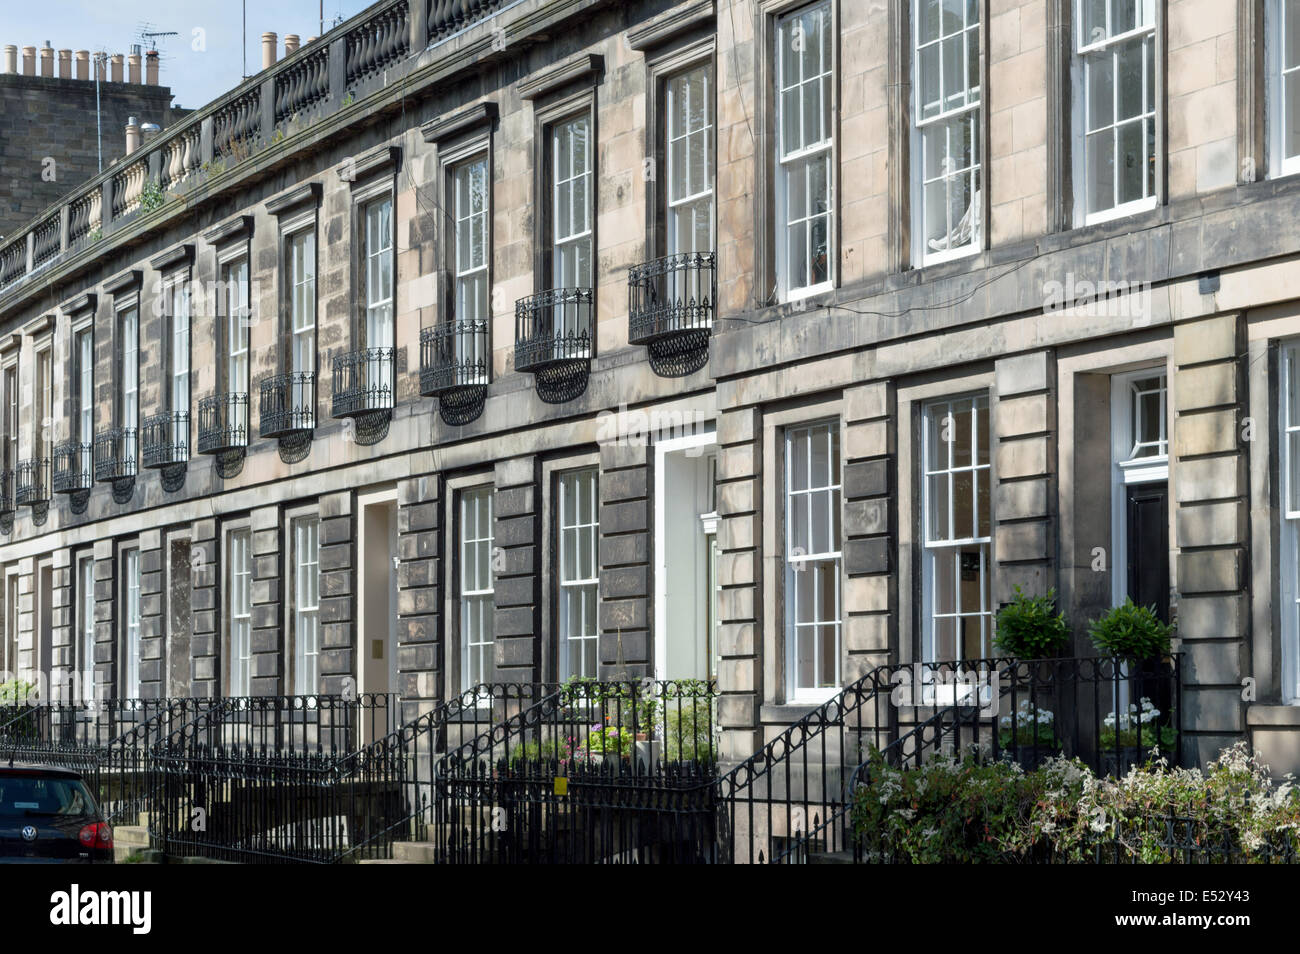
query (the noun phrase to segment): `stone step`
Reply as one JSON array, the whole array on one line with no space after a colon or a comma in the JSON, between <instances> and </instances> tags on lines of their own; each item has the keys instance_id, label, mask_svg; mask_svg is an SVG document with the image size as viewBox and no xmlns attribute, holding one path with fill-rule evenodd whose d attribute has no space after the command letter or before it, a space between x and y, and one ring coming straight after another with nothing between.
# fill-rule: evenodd
<instances>
[{"instance_id":1,"label":"stone step","mask_svg":"<svg viewBox=\"0 0 1300 954\"><path fill-rule=\"evenodd\" d=\"M120 845L131 847L149 847L150 841L148 829L144 826L120 826L113 829L113 840L115 846Z\"/></svg>"},{"instance_id":2,"label":"stone step","mask_svg":"<svg viewBox=\"0 0 1300 954\"><path fill-rule=\"evenodd\" d=\"M408 864L431 864L435 863L436 846L431 842L394 842L393 847L393 861Z\"/></svg>"}]
</instances>

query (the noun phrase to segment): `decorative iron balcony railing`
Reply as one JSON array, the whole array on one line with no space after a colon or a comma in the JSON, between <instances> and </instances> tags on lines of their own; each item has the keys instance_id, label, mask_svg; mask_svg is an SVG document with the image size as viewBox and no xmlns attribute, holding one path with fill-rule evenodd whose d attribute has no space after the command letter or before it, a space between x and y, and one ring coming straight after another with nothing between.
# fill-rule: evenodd
<instances>
[{"instance_id":1,"label":"decorative iron balcony railing","mask_svg":"<svg viewBox=\"0 0 1300 954\"><path fill-rule=\"evenodd\" d=\"M73 493L90 489L93 482L93 444L89 442L68 441L57 445L54 450L53 467L53 492L58 493Z\"/></svg>"},{"instance_id":2,"label":"decorative iron balcony railing","mask_svg":"<svg viewBox=\"0 0 1300 954\"><path fill-rule=\"evenodd\" d=\"M199 421L197 446L200 453L215 454L247 447L248 440L248 392L231 392L212 395L201 399L198 406Z\"/></svg>"},{"instance_id":3,"label":"decorative iron balcony railing","mask_svg":"<svg viewBox=\"0 0 1300 954\"><path fill-rule=\"evenodd\" d=\"M587 361L591 358L594 327L594 296L591 289L570 288L549 290L516 302L515 369L521 371L537 371L553 365L571 362Z\"/></svg>"},{"instance_id":4,"label":"decorative iron balcony railing","mask_svg":"<svg viewBox=\"0 0 1300 954\"><path fill-rule=\"evenodd\" d=\"M162 413L145 419L142 426L141 441L142 463L145 468L158 468L177 463L183 463L189 460L189 413Z\"/></svg>"},{"instance_id":5,"label":"decorative iron balcony railing","mask_svg":"<svg viewBox=\"0 0 1300 954\"><path fill-rule=\"evenodd\" d=\"M485 386L488 382L490 356L488 324L487 319L461 319L435 325L422 330L420 338L421 367L420 371L421 393L427 396L435 396L463 387Z\"/></svg>"},{"instance_id":6,"label":"decorative iron balcony railing","mask_svg":"<svg viewBox=\"0 0 1300 954\"><path fill-rule=\"evenodd\" d=\"M136 476L138 459L137 448L137 429L133 427L117 427L96 433L94 441L94 470L95 480L99 482L107 482Z\"/></svg>"},{"instance_id":7,"label":"decorative iron balcony railing","mask_svg":"<svg viewBox=\"0 0 1300 954\"><path fill-rule=\"evenodd\" d=\"M349 417L372 411L391 410L394 406L394 348L370 348L338 355L333 360L332 412L334 417Z\"/></svg>"},{"instance_id":8,"label":"decorative iron balcony railing","mask_svg":"<svg viewBox=\"0 0 1300 954\"><path fill-rule=\"evenodd\" d=\"M13 490L14 476L13 472L8 469L0 470L0 515L8 515L13 513L15 509Z\"/></svg>"},{"instance_id":9,"label":"decorative iron balcony railing","mask_svg":"<svg viewBox=\"0 0 1300 954\"><path fill-rule=\"evenodd\" d=\"M715 254L709 251L670 255L629 269L629 343L646 344L664 338L692 332L709 331L712 327L716 294L715 275Z\"/></svg>"},{"instance_id":10,"label":"decorative iron balcony railing","mask_svg":"<svg viewBox=\"0 0 1300 954\"><path fill-rule=\"evenodd\" d=\"M273 376L263 380L260 387L260 435L266 438L313 430L316 399L314 372L291 372Z\"/></svg>"},{"instance_id":11,"label":"decorative iron balcony railing","mask_svg":"<svg viewBox=\"0 0 1300 954\"><path fill-rule=\"evenodd\" d=\"M18 506L34 505L50 501L51 496L50 481L50 460L46 458L34 458L21 461L18 465L15 481L15 498Z\"/></svg>"}]
</instances>

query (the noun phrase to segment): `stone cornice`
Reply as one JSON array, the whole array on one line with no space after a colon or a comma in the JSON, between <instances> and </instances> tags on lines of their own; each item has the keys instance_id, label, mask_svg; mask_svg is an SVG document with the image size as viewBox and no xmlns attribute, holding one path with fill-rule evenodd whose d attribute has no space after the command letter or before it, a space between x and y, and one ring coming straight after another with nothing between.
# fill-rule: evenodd
<instances>
[{"instance_id":1,"label":"stone cornice","mask_svg":"<svg viewBox=\"0 0 1300 954\"><path fill-rule=\"evenodd\" d=\"M322 189L320 182L307 182L292 189L266 202L264 207L268 213L279 216L287 212L293 211L306 204L319 204Z\"/></svg>"},{"instance_id":2,"label":"stone cornice","mask_svg":"<svg viewBox=\"0 0 1300 954\"><path fill-rule=\"evenodd\" d=\"M252 235L254 220L251 215L239 215L220 225L201 234L204 241L211 245L220 245L241 237L246 238Z\"/></svg>"},{"instance_id":3,"label":"stone cornice","mask_svg":"<svg viewBox=\"0 0 1300 954\"><path fill-rule=\"evenodd\" d=\"M190 242L175 247L161 254L150 259L150 266L155 270L160 271L180 265L192 263L194 255L194 245Z\"/></svg>"},{"instance_id":4,"label":"stone cornice","mask_svg":"<svg viewBox=\"0 0 1300 954\"><path fill-rule=\"evenodd\" d=\"M629 46L634 50L642 52L660 45L689 30L713 20L716 14L714 0L695 0L695 2L680 5L656 17L647 23L629 30L627 34Z\"/></svg>"},{"instance_id":5,"label":"stone cornice","mask_svg":"<svg viewBox=\"0 0 1300 954\"><path fill-rule=\"evenodd\" d=\"M119 295L133 290L139 287L142 279L142 271L133 269L122 273L104 283L103 288L106 295Z\"/></svg>"},{"instance_id":6,"label":"stone cornice","mask_svg":"<svg viewBox=\"0 0 1300 954\"><path fill-rule=\"evenodd\" d=\"M429 121L420 126L421 134L426 142L437 142L484 125L491 125L497 117L498 111L496 102L486 101Z\"/></svg>"},{"instance_id":7,"label":"stone cornice","mask_svg":"<svg viewBox=\"0 0 1300 954\"><path fill-rule=\"evenodd\" d=\"M525 100L536 99L577 81L581 79L590 79L593 84L598 81L604 69L603 57L596 54L583 54L534 74L527 79L519 82L518 91L521 98Z\"/></svg>"}]
</instances>

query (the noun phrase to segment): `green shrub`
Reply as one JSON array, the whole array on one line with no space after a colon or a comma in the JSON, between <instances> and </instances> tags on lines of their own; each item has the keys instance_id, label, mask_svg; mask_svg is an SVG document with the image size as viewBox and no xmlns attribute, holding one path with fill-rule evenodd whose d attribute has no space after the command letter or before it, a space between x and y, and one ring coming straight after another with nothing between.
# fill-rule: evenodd
<instances>
[{"instance_id":1,"label":"green shrub","mask_svg":"<svg viewBox=\"0 0 1300 954\"><path fill-rule=\"evenodd\" d=\"M1206 770L1173 768L1155 757L1120 778L1098 778L1079 760L1055 758L1026 773L1014 764L938 757L919 768L902 770L888 766L875 752L866 783L856 790L851 815L854 832L870 859L910 863L1054 860L1061 863L1098 861L1097 848L1102 845L1101 860L1129 860L1155 864L1171 862L1169 819L1179 819L1175 836L1180 844L1217 847L1239 862L1268 860L1260 849L1300 851L1300 790L1289 782L1275 787L1265 766L1241 742L1224 751Z\"/></svg>"},{"instance_id":2,"label":"green shrub","mask_svg":"<svg viewBox=\"0 0 1300 954\"><path fill-rule=\"evenodd\" d=\"M36 689L36 685L21 679L15 678L0 684L0 705L12 705L26 703Z\"/></svg>"},{"instance_id":3,"label":"green shrub","mask_svg":"<svg viewBox=\"0 0 1300 954\"><path fill-rule=\"evenodd\" d=\"M668 699L658 726L658 733L662 741L661 759L668 762L688 762L711 763L716 757L712 733L717 721L712 699L698 698Z\"/></svg>"},{"instance_id":4,"label":"green shrub","mask_svg":"<svg viewBox=\"0 0 1300 954\"><path fill-rule=\"evenodd\" d=\"M998 650L1007 655L1024 659L1037 659L1055 656L1069 644L1070 632L1064 614L1056 612L1055 591L1050 589L1046 595L1032 597L1026 596L1017 585L1014 599L999 610L996 619L996 633L995 644Z\"/></svg>"},{"instance_id":5,"label":"green shrub","mask_svg":"<svg viewBox=\"0 0 1300 954\"><path fill-rule=\"evenodd\" d=\"M166 200L166 195L159 184L153 181L149 181L143 186L140 197L140 206L142 211L146 213L154 211L162 207Z\"/></svg>"},{"instance_id":6,"label":"green shrub","mask_svg":"<svg viewBox=\"0 0 1300 954\"><path fill-rule=\"evenodd\" d=\"M515 769L525 764L555 761L567 761L572 755L569 740L554 738L550 739L525 741L515 745L511 750L508 757L510 768Z\"/></svg>"},{"instance_id":7,"label":"green shrub","mask_svg":"<svg viewBox=\"0 0 1300 954\"><path fill-rule=\"evenodd\" d=\"M1096 646L1108 655L1138 660L1155 658L1168 654L1173 627L1162 622L1156 615L1153 608L1136 606L1129 597L1122 605L1112 608L1107 614L1092 622L1089 632Z\"/></svg>"}]
</instances>

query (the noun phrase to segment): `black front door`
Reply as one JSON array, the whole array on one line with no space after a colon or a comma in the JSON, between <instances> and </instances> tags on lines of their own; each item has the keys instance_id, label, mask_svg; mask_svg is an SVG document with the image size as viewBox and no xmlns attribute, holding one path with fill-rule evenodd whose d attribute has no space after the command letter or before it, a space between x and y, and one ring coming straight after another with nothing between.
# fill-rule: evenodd
<instances>
[{"instance_id":1,"label":"black front door","mask_svg":"<svg viewBox=\"0 0 1300 954\"><path fill-rule=\"evenodd\" d=\"M1165 482L1131 485L1127 489L1127 591L1134 603L1140 606L1154 607L1158 617L1167 624L1169 617L1168 488Z\"/></svg>"}]
</instances>

